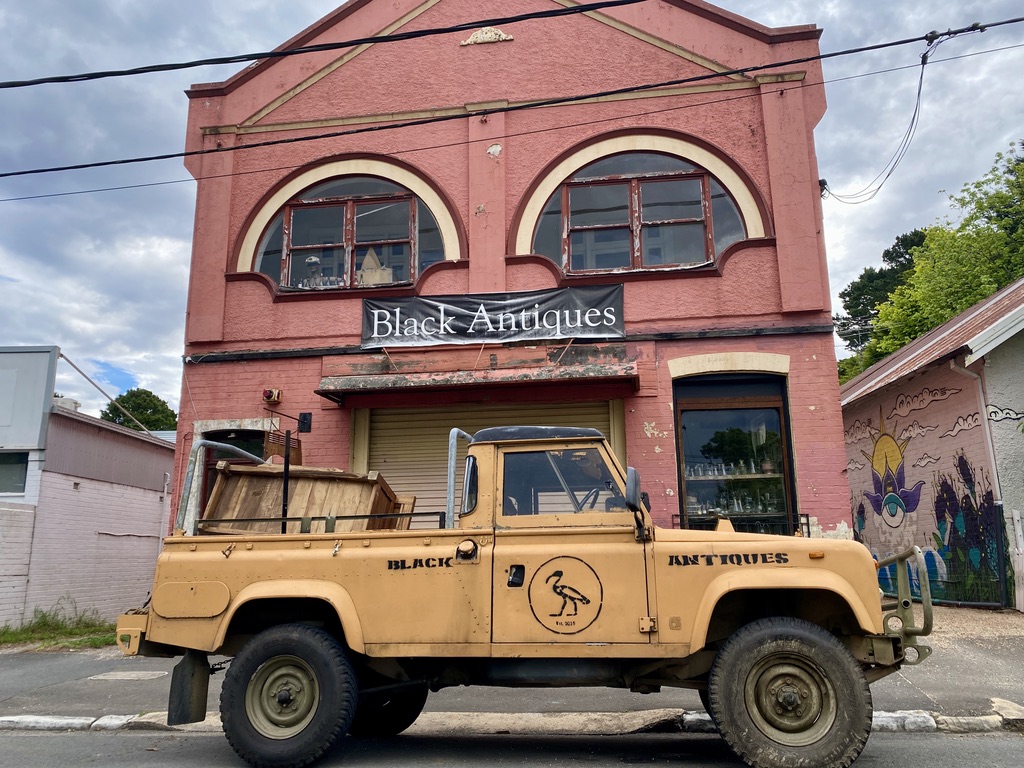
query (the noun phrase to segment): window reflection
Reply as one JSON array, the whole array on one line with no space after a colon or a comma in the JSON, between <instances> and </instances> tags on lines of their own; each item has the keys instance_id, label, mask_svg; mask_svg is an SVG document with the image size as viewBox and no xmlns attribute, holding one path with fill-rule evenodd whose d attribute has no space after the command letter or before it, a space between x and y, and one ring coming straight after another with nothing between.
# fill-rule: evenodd
<instances>
[{"instance_id":1,"label":"window reflection","mask_svg":"<svg viewBox=\"0 0 1024 768\"><path fill-rule=\"evenodd\" d=\"M301 193L288 202L267 228L257 252L254 269L270 277L284 289L326 289L411 283L426 267L445 259L438 223L427 207L407 190L389 181L370 177L347 177L321 183Z\"/></svg>"},{"instance_id":2,"label":"window reflection","mask_svg":"<svg viewBox=\"0 0 1024 768\"><path fill-rule=\"evenodd\" d=\"M577 172L553 193L542 209L534 235L533 252L548 257L570 272L698 266L710 263L730 245L746 237L737 205L716 179L706 171L679 158L652 152L633 152L604 157Z\"/></svg>"},{"instance_id":3,"label":"window reflection","mask_svg":"<svg viewBox=\"0 0 1024 768\"><path fill-rule=\"evenodd\" d=\"M506 453L504 458L502 514L508 516L547 514L570 514L580 512L625 510L623 494L600 452L594 448L567 450Z\"/></svg>"},{"instance_id":4,"label":"window reflection","mask_svg":"<svg viewBox=\"0 0 1024 768\"><path fill-rule=\"evenodd\" d=\"M684 502L686 516L727 515L751 516L786 519L788 514L780 411L774 408L723 408L719 409L682 410L681 415L683 478L686 491Z\"/></svg>"}]
</instances>

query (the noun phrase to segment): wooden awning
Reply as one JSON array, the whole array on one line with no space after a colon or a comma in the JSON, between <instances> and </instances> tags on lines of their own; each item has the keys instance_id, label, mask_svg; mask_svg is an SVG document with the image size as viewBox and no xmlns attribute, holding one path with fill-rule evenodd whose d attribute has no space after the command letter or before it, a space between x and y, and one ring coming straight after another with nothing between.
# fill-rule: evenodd
<instances>
[{"instance_id":1,"label":"wooden awning","mask_svg":"<svg viewBox=\"0 0 1024 768\"><path fill-rule=\"evenodd\" d=\"M361 375L331 376L323 377L315 393L340 404L345 395L400 391L462 388L476 386L571 382L590 382L634 380L636 386L640 378L637 362L595 362L583 364L491 369Z\"/></svg>"}]
</instances>

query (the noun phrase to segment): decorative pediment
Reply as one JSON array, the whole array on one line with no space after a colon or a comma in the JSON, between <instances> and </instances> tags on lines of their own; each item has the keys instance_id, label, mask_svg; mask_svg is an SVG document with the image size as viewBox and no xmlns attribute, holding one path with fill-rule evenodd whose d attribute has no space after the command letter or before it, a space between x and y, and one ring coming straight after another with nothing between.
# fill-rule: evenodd
<instances>
[{"instance_id":1,"label":"decorative pediment","mask_svg":"<svg viewBox=\"0 0 1024 768\"><path fill-rule=\"evenodd\" d=\"M281 125L291 129L308 126L327 127L409 119L464 111L466 104L489 102L508 85L506 73L517 72L517 83L552 83L551 72L561 72L565 82L592 83L595 91L620 89L636 82L635 62L643 61L643 80L662 82L729 71L729 66L687 48L690 28L679 19L670 29L647 29L644 17L632 19L636 24L594 11L550 22L550 35L520 35L516 46L473 47L489 43L510 42L516 38L494 26L479 27L457 45L438 45L429 38L392 45L377 45L369 39L404 31L413 23L424 28L440 28L465 21L461 4L434 0L403 0L399 3L372 2L354 3L350 14L327 17L323 26L304 36L303 45L344 38L367 40L340 53L316 58L297 57L259 66L244 82L252 91L238 101L239 108L248 98L253 110L246 116L225 121L242 132L265 131ZM755 81L747 75L729 74L720 82L687 86L698 91L756 87ZM573 56L566 60L563 47L550 44L551 35L573 40ZM659 98L672 89L659 89L609 98ZM510 105L537 96L532 93L508 99ZM561 95L558 87L543 93L547 98ZM400 5L406 13L393 18L394 5ZM562 5L572 5L574 0L555 0ZM191 96L197 99L203 92L197 89Z\"/></svg>"},{"instance_id":2,"label":"decorative pediment","mask_svg":"<svg viewBox=\"0 0 1024 768\"><path fill-rule=\"evenodd\" d=\"M511 41L514 39L512 35L507 34L496 28L492 27L485 27L476 31L466 40L460 43L461 46Z\"/></svg>"}]
</instances>

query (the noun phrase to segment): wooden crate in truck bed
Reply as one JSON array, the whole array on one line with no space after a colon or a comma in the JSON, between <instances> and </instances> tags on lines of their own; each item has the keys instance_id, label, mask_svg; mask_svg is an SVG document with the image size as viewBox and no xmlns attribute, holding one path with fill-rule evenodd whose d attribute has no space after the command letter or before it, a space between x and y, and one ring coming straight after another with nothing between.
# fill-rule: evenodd
<instances>
[{"instance_id":1,"label":"wooden crate in truck bed","mask_svg":"<svg viewBox=\"0 0 1024 768\"><path fill-rule=\"evenodd\" d=\"M322 518L308 521L308 532L321 533L329 531L328 517L333 517L333 531L349 531L390 529L403 530L408 528L415 499L411 497L398 498L383 478L376 472L360 475L329 468L290 466L289 471L289 491L286 533L303 533L303 518ZM199 533L247 534L252 533L282 533L283 465L240 465L223 461L218 463L216 483L198 526Z\"/></svg>"}]
</instances>

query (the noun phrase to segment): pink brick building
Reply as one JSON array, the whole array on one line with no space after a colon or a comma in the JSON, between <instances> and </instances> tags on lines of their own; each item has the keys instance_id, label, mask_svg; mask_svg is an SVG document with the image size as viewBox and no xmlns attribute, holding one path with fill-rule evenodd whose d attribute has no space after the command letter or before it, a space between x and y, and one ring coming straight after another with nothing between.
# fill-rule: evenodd
<instances>
[{"instance_id":1,"label":"pink brick building","mask_svg":"<svg viewBox=\"0 0 1024 768\"><path fill-rule=\"evenodd\" d=\"M417 508L438 509L443 502L447 431L511 423L596 426L607 434L621 459L639 469L661 526L708 527L727 514L738 528L793 533L804 523L817 534L848 536L850 521L813 131L826 106L819 64L770 66L817 55L819 31L812 25L771 29L695 0L666 0L389 42L373 42L256 63L225 82L192 87L186 149L199 152L186 163L199 184L188 310L177 473L179 489L190 442L201 436L258 443L266 431L296 427L290 416L312 412L312 431L302 435L303 463L381 472L398 492L418 495ZM282 45L281 50L466 24L490 14L472 0L353 0ZM515 14L573 8L573 2L521 0Z\"/></svg>"}]
</instances>

